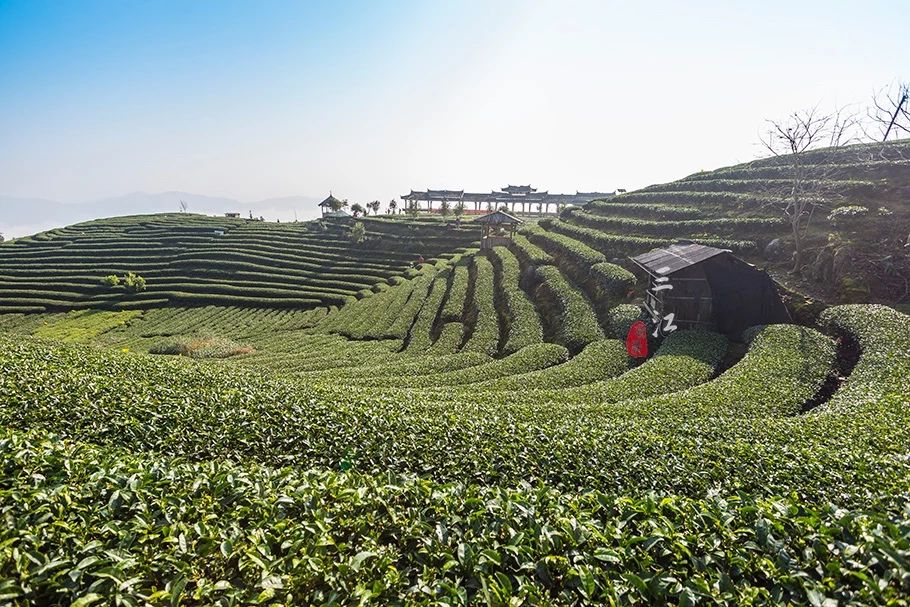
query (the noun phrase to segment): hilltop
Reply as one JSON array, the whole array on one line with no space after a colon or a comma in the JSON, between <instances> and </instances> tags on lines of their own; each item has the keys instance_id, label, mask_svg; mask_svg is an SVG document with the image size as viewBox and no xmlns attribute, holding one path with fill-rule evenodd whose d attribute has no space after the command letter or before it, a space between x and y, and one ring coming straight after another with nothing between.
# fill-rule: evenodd
<instances>
[{"instance_id":1,"label":"hilltop","mask_svg":"<svg viewBox=\"0 0 910 607\"><path fill-rule=\"evenodd\" d=\"M8 239L23 236L74 223L88 221L100 217L163 213L171 213L179 210L180 200L188 205L189 212L220 215L226 212L240 212L244 217L251 211L255 217L265 216L271 220L278 218L284 221L294 220L297 215L302 220L311 218L318 213L315 206L319 198L303 196L292 196L253 201L243 201L221 196L210 196L181 191L170 191L157 193L135 192L118 196L71 202L0 195L0 233Z\"/></svg>"}]
</instances>

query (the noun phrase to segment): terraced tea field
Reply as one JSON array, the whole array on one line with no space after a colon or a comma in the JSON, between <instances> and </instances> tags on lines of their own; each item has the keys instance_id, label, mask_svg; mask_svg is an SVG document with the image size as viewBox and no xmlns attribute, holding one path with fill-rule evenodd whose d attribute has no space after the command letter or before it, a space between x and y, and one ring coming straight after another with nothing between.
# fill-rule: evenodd
<instances>
[{"instance_id":1,"label":"terraced tea field","mask_svg":"<svg viewBox=\"0 0 910 607\"><path fill-rule=\"evenodd\" d=\"M740 336L681 329L660 340L647 360L631 360L623 341L631 324L642 316L639 284L627 257L682 238L727 247L756 262L767 241L787 231L762 205L763 180L784 178L773 161L701 175L568 210L555 219L525 222L511 246L478 251L476 226L383 218L364 220L378 247L352 244L345 228L312 224L279 225L177 215L93 221L0 246L0 597L13 604L235 605L276 604L574 605L579 604L682 605L711 604L908 605L910 588L910 317L882 304L833 305L811 322L750 327ZM852 164L868 173L844 181L843 188L876 201L899 191L910 167L877 157ZM104 275L128 271L147 278L146 292L128 293L99 287Z\"/></svg>"},{"instance_id":2,"label":"terraced tea field","mask_svg":"<svg viewBox=\"0 0 910 607\"><path fill-rule=\"evenodd\" d=\"M386 282L389 278L401 275L421 255L428 259L469 245L477 237L476 230L444 226L443 222L400 222L369 218L359 220L367 226L365 243L353 243L350 236L351 224L328 221L283 224L182 214L114 218L83 223L0 245L0 313L98 308L137 309L173 304L190 305L236 305L252 307L306 308L340 306ZM124 276L131 271L146 279L146 290L136 293L122 285L104 284L105 276Z\"/></svg>"}]
</instances>

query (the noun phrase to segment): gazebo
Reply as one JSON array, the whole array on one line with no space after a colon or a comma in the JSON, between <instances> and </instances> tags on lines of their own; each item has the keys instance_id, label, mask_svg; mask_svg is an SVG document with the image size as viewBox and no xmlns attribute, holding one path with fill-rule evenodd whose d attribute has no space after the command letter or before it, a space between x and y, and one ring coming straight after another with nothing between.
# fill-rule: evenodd
<instances>
[{"instance_id":1,"label":"gazebo","mask_svg":"<svg viewBox=\"0 0 910 607\"><path fill-rule=\"evenodd\" d=\"M323 216L336 211L340 211L345 204L331 194L319 204Z\"/></svg>"},{"instance_id":2,"label":"gazebo","mask_svg":"<svg viewBox=\"0 0 910 607\"><path fill-rule=\"evenodd\" d=\"M496 211L479 217L474 222L480 223L482 227L481 249L484 250L492 248L499 245L506 246L511 242L513 235L519 224L524 221L501 210Z\"/></svg>"}]
</instances>

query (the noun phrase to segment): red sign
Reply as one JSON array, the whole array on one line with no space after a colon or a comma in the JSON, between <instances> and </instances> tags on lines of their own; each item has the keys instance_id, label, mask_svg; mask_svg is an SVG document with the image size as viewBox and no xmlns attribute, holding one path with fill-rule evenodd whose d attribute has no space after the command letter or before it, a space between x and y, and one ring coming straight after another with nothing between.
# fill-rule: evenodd
<instances>
[{"instance_id":1,"label":"red sign","mask_svg":"<svg viewBox=\"0 0 910 607\"><path fill-rule=\"evenodd\" d=\"M626 341L626 346L629 356L635 358L647 358L648 354L648 333L646 324L643 321L639 320L632 324L628 333Z\"/></svg>"}]
</instances>

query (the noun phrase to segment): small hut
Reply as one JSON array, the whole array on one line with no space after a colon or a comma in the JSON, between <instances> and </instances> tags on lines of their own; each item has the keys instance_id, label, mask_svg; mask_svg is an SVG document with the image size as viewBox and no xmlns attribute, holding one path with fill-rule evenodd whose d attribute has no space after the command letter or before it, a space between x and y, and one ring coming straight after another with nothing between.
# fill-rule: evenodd
<instances>
[{"instance_id":1,"label":"small hut","mask_svg":"<svg viewBox=\"0 0 910 607\"><path fill-rule=\"evenodd\" d=\"M789 313L781 299L773 280L767 273L736 257L728 250L690 243L681 243L633 257L632 261L647 273L649 282L645 300L646 308L656 322L661 322L664 329L673 324L679 329L698 328L720 332L737 340L744 329L756 325L792 322Z\"/></svg>"},{"instance_id":2,"label":"small hut","mask_svg":"<svg viewBox=\"0 0 910 607\"><path fill-rule=\"evenodd\" d=\"M501 210L496 211L479 217L474 221L482 225L481 250L491 249L495 246L501 245L506 246L511 242L513 235L519 224L523 223L522 220L507 213Z\"/></svg>"},{"instance_id":3,"label":"small hut","mask_svg":"<svg viewBox=\"0 0 910 607\"><path fill-rule=\"evenodd\" d=\"M319 204L323 217L332 212L337 212L341 210L344 203L331 194Z\"/></svg>"},{"instance_id":4,"label":"small hut","mask_svg":"<svg viewBox=\"0 0 910 607\"><path fill-rule=\"evenodd\" d=\"M233 219L240 218L241 213L237 212L227 212L223 215L227 218L231 218Z\"/></svg>"}]
</instances>

